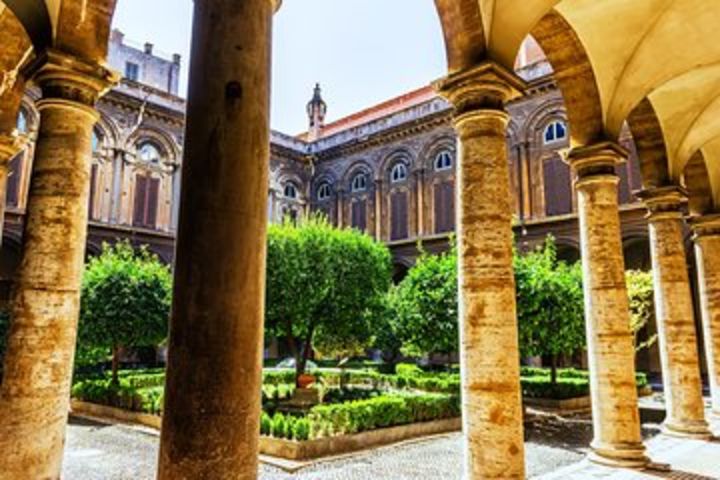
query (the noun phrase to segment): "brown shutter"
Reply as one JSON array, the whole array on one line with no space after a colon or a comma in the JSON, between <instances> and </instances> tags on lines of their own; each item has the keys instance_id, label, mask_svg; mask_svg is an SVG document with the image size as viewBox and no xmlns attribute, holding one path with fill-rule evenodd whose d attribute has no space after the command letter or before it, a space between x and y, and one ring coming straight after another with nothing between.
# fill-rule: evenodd
<instances>
[{"instance_id":1,"label":"brown shutter","mask_svg":"<svg viewBox=\"0 0 720 480\"><path fill-rule=\"evenodd\" d=\"M618 200L621 205L624 204L630 203L630 197L631 199L629 180L628 169L629 167L627 163L620 164L616 168L616 173L619 177L618 194Z\"/></svg>"},{"instance_id":2,"label":"brown shutter","mask_svg":"<svg viewBox=\"0 0 720 480\"><path fill-rule=\"evenodd\" d=\"M17 207L19 203L20 180L22 168L22 163L24 156L24 152L21 152L10 161L8 168L8 175L6 191L6 205L10 207Z\"/></svg>"},{"instance_id":3,"label":"brown shutter","mask_svg":"<svg viewBox=\"0 0 720 480\"><path fill-rule=\"evenodd\" d=\"M366 230L366 216L365 201L363 200L352 201L351 208L351 227L363 232Z\"/></svg>"},{"instance_id":4,"label":"brown shutter","mask_svg":"<svg viewBox=\"0 0 720 480\"><path fill-rule=\"evenodd\" d=\"M446 228L443 232L450 232L454 230L455 226L455 205L454 186L452 182L445 182L443 185L443 190L445 213L445 224Z\"/></svg>"},{"instance_id":5,"label":"brown shutter","mask_svg":"<svg viewBox=\"0 0 720 480\"><path fill-rule=\"evenodd\" d=\"M93 164L91 168L90 181L90 189L88 205L88 215L90 220L95 220L95 214L93 206L94 206L96 191L96 185L98 168L98 164Z\"/></svg>"},{"instance_id":6,"label":"brown shutter","mask_svg":"<svg viewBox=\"0 0 720 480\"><path fill-rule=\"evenodd\" d=\"M391 240L398 240L407 238L408 234L407 215L407 194L404 192L396 192L391 195Z\"/></svg>"},{"instance_id":7,"label":"brown shutter","mask_svg":"<svg viewBox=\"0 0 720 480\"><path fill-rule=\"evenodd\" d=\"M147 186L147 177L139 173L136 177L135 183L133 223L134 226L140 227L144 226L146 204Z\"/></svg>"},{"instance_id":8,"label":"brown shutter","mask_svg":"<svg viewBox=\"0 0 720 480\"><path fill-rule=\"evenodd\" d=\"M156 178L149 178L149 184L147 200L147 209L145 221L145 226L149 228L155 229L157 225L157 214L159 199L159 192L160 180Z\"/></svg>"},{"instance_id":9,"label":"brown shutter","mask_svg":"<svg viewBox=\"0 0 720 480\"><path fill-rule=\"evenodd\" d=\"M557 156L544 161L544 183L546 210L546 216L564 215L572 212L572 198L571 175L569 166Z\"/></svg>"}]
</instances>

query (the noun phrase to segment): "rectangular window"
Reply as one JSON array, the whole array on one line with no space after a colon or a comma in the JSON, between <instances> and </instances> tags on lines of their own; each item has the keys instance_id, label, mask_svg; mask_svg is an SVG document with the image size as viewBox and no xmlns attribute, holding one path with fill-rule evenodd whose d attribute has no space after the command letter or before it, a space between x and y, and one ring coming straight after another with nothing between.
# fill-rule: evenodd
<instances>
[{"instance_id":1,"label":"rectangular window","mask_svg":"<svg viewBox=\"0 0 720 480\"><path fill-rule=\"evenodd\" d=\"M135 82L139 81L139 65L135 63L131 62L126 62L125 67L125 77L130 80Z\"/></svg>"},{"instance_id":2,"label":"rectangular window","mask_svg":"<svg viewBox=\"0 0 720 480\"><path fill-rule=\"evenodd\" d=\"M435 184L434 190L435 202L434 200L435 210L435 225L436 233L445 233L454 231L454 189L452 181Z\"/></svg>"},{"instance_id":3,"label":"rectangular window","mask_svg":"<svg viewBox=\"0 0 720 480\"><path fill-rule=\"evenodd\" d=\"M546 213L548 217L572 213L573 209L572 202L572 188L570 168L557 154L544 162L544 186Z\"/></svg>"},{"instance_id":4,"label":"rectangular window","mask_svg":"<svg viewBox=\"0 0 720 480\"><path fill-rule=\"evenodd\" d=\"M396 192L391 195L391 240L400 240L408 237L408 219L407 196L407 192Z\"/></svg>"},{"instance_id":5,"label":"rectangular window","mask_svg":"<svg viewBox=\"0 0 720 480\"><path fill-rule=\"evenodd\" d=\"M24 151L15 156L9 163L7 184L6 191L6 205L9 207L18 207L19 203L20 185L20 180L22 172L22 164L25 153Z\"/></svg>"},{"instance_id":6,"label":"rectangular window","mask_svg":"<svg viewBox=\"0 0 720 480\"><path fill-rule=\"evenodd\" d=\"M98 169L98 164L93 164L91 168L90 185L90 191L88 205L88 215L90 220L96 220L95 209L94 207L96 191L96 185Z\"/></svg>"},{"instance_id":7,"label":"rectangular window","mask_svg":"<svg viewBox=\"0 0 720 480\"><path fill-rule=\"evenodd\" d=\"M366 203L364 200L359 200L352 203L351 218L351 226L356 229L362 232L365 232L367 228L367 224Z\"/></svg>"},{"instance_id":8,"label":"rectangular window","mask_svg":"<svg viewBox=\"0 0 720 480\"><path fill-rule=\"evenodd\" d=\"M133 221L133 225L137 227L155 229L157 222L157 215L159 195L160 180L146 175L138 174L136 178Z\"/></svg>"}]
</instances>

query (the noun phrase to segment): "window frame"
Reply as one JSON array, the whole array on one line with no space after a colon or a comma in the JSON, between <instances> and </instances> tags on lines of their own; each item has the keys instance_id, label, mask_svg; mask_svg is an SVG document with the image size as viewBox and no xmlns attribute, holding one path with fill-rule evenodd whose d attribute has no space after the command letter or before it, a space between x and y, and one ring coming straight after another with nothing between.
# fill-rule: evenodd
<instances>
[{"instance_id":1,"label":"window frame","mask_svg":"<svg viewBox=\"0 0 720 480\"><path fill-rule=\"evenodd\" d=\"M363 172L359 172L353 176L351 183L351 193L360 193L368 191L368 177L367 173ZM359 183L363 183L360 186Z\"/></svg>"},{"instance_id":2,"label":"window frame","mask_svg":"<svg viewBox=\"0 0 720 480\"><path fill-rule=\"evenodd\" d=\"M554 144L566 140L568 137L568 127L566 122L561 120L553 120L547 124L543 130L543 145L549 145ZM559 130L562 130L562 136L559 131Z\"/></svg>"},{"instance_id":3,"label":"window frame","mask_svg":"<svg viewBox=\"0 0 720 480\"><path fill-rule=\"evenodd\" d=\"M408 168L406 164L402 162L398 162L393 165L390 171L390 182L393 184L398 184L406 182L408 180L409 174ZM396 175L396 172L403 172L400 174Z\"/></svg>"},{"instance_id":4,"label":"window frame","mask_svg":"<svg viewBox=\"0 0 720 480\"><path fill-rule=\"evenodd\" d=\"M322 182L318 188L317 194L316 196L318 201L323 202L329 200L332 196L332 190L330 184L326 182Z\"/></svg>"},{"instance_id":5,"label":"window frame","mask_svg":"<svg viewBox=\"0 0 720 480\"><path fill-rule=\"evenodd\" d=\"M436 155L433 165L435 171L440 172L452 170L454 166L454 161L453 154L448 150L443 150ZM440 164L441 159L447 159L447 163Z\"/></svg>"}]
</instances>

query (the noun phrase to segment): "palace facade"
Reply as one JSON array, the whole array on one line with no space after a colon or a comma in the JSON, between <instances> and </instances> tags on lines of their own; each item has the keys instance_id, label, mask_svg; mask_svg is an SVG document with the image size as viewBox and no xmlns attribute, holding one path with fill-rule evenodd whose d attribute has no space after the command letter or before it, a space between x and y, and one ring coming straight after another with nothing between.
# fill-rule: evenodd
<instances>
[{"instance_id":1,"label":"palace facade","mask_svg":"<svg viewBox=\"0 0 720 480\"><path fill-rule=\"evenodd\" d=\"M419 241L430 251L445 250L455 227L455 195L456 135L452 127L450 106L429 85L326 125L327 106L318 85L307 108L309 131L295 136L273 131L271 135L271 173L268 214L269 222L321 210L337 226L357 228L387 243L393 253L396 280L401 278L417 257ZM115 29L110 38L109 63L125 78L97 103L101 118L94 130L89 213L90 224L87 254L98 254L103 242L126 238L136 244L145 244L165 262L172 263L179 205L185 102L178 94L181 56L159 54L150 43L134 45ZM562 158L569 136L565 109L550 67L536 44L528 39L518 59L517 72L532 85L528 95L508 105L512 119L507 136L517 240L523 247L538 244L550 233L556 237L561 258L572 260L580 258L575 194L568 165ZM41 92L30 87L23 100L17 128L26 139L27 147L10 161L2 277L6 291L19 258L23 222L39 116L34 104ZM621 141L632 153L630 161L617 168L627 266L648 269L650 262L644 209L631 192L641 188L639 166L631 136L626 132Z\"/></svg>"}]
</instances>

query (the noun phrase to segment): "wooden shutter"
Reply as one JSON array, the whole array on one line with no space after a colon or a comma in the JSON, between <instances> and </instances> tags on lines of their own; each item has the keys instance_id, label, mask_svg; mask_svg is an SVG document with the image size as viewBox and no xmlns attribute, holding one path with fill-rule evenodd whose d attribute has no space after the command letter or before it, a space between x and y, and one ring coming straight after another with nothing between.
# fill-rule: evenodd
<instances>
[{"instance_id":1,"label":"wooden shutter","mask_svg":"<svg viewBox=\"0 0 720 480\"><path fill-rule=\"evenodd\" d=\"M10 207L17 207L19 203L20 180L22 169L22 163L25 152L21 152L10 161L8 168L8 175L6 191L6 205Z\"/></svg>"},{"instance_id":2,"label":"wooden shutter","mask_svg":"<svg viewBox=\"0 0 720 480\"><path fill-rule=\"evenodd\" d=\"M618 194L618 200L621 205L624 204L630 203L631 196L630 189L628 170L628 163L623 163L623 164L616 166L616 173L619 177Z\"/></svg>"},{"instance_id":3,"label":"wooden shutter","mask_svg":"<svg viewBox=\"0 0 720 480\"><path fill-rule=\"evenodd\" d=\"M544 187L546 210L546 216L564 215L572 212L572 199L571 176L570 167L558 157L556 156L545 161L543 166L544 174Z\"/></svg>"},{"instance_id":4,"label":"wooden shutter","mask_svg":"<svg viewBox=\"0 0 720 480\"><path fill-rule=\"evenodd\" d=\"M367 228L367 223L366 204L365 200L357 200L352 203L351 218L351 223L352 227L360 231L365 232Z\"/></svg>"},{"instance_id":5,"label":"wooden shutter","mask_svg":"<svg viewBox=\"0 0 720 480\"><path fill-rule=\"evenodd\" d=\"M98 164L93 164L91 168L90 177L90 189L88 205L88 215L90 220L95 220L95 214L94 207L96 191L96 187L98 168Z\"/></svg>"},{"instance_id":6,"label":"wooden shutter","mask_svg":"<svg viewBox=\"0 0 720 480\"><path fill-rule=\"evenodd\" d=\"M147 188L147 177L142 174L137 174L135 182L133 225L140 227L144 226L146 204Z\"/></svg>"},{"instance_id":7,"label":"wooden shutter","mask_svg":"<svg viewBox=\"0 0 720 480\"><path fill-rule=\"evenodd\" d=\"M159 199L159 192L160 180L156 178L150 178L149 181L146 206L145 227L155 229L157 225L157 214Z\"/></svg>"},{"instance_id":8,"label":"wooden shutter","mask_svg":"<svg viewBox=\"0 0 720 480\"><path fill-rule=\"evenodd\" d=\"M405 192L396 192L391 195L391 240L398 240L407 238L408 234L407 195Z\"/></svg>"}]
</instances>

